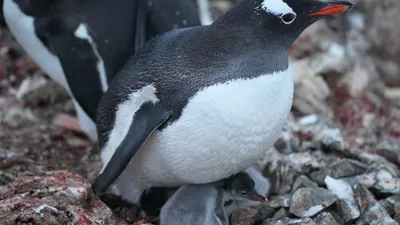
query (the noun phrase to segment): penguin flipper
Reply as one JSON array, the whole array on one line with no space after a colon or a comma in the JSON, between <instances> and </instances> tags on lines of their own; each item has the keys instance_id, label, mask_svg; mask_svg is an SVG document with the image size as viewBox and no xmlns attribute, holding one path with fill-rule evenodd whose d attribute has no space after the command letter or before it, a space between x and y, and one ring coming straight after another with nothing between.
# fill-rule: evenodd
<instances>
[{"instance_id":1,"label":"penguin flipper","mask_svg":"<svg viewBox=\"0 0 400 225\"><path fill-rule=\"evenodd\" d=\"M48 39L48 43L52 51L59 59L72 95L78 103L93 121L95 121L97 108L99 102L105 90L102 86L101 77L106 80L106 77L104 65L99 57L96 53L93 45L88 40L79 38L72 33L64 33L66 34L54 36Z\"/></svg>"},{"instance_id":2,"label":"penguin flipper","mask_svg":"<svg viewBox=\"0 0 400 225\"><path fill-rule=\"evenodd\" d=\"M142 146L153 133L156 130L164 124L169 119L172 114L172 111L151 102L145 102L135 114L128 131L123 140L117 148L101 174L97 177L92 186L94 193L98 196L108 195L106 194L124 171Z\"/></svg>"}]
</instances>

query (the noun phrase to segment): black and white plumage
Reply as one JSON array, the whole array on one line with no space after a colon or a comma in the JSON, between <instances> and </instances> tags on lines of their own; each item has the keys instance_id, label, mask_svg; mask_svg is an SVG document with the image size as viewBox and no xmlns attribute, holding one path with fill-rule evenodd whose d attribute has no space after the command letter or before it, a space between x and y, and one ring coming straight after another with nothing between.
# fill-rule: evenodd
<instances>
[{"instance_id":1,"label":"black and white plumage","mask_svg":"<svg viewBox=\"0 0 400 225\"><path fill-rule=\"evenodd\" d=\"M293 0L244 0L208 26L179 29L168 32L148 42L123 68L113 80L99 105L98 120L99 143L102 150L103 168L93 185L93 190L97 195L112 194L134 204L138 204L142 191L149 187L176 186L188 184L200 184L209 183L224 179L249 167L262 157L278 138L292 106L293 94L293 80L288 63L289 49L303 30L323 16L345 11L353 5L348 1Z\"/></svg>"},{"instance_id":2,"label":"black and white plumage","mask_svg":"<svg viewBox=\"0 0 400 225\"><path fill-rule=\"evenodd\" d=\"M11 32L26 51L46 74L67 90L72 97L81 128L92 140L97 141L97 134L95 122L97 106L103 93L107 90L110 80L131 56L149 40L156 35L178 28L200 25L200 19L194 1L190 0L55 0L4 0L3 7L5 20Z\"/></svg>"}]
</instances>

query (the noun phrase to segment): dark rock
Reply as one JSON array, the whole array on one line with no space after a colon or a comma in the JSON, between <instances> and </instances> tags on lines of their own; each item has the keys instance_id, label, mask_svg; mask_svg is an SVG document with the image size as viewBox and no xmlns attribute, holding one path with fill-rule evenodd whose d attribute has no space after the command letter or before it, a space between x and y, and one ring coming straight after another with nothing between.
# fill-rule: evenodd
<instances>
[{"instance_id":1,"label":"dark rock","mask_svg":"<svg viewBox=\"0 0 400 225\"><path fill-rule=\"evenodd\" d=\"M281 137L276 141L274 145L276 149L280 152L284 154L288 154L299 151L299 141L295 138L291 132L285 131L283 133L282 131Z\"/></svg>"},{"instance_id":2,"label":"dark rock","mask_svg":"<svg viewBox=\"0 0 400 225\"><path fill-rule=\"evenodd\" d=\"M400 180L399 178L395 178L395 179L388 180L384 180L378 181L374 186L373 184L372 191L375 193L380 196L389 196L397 194L400 194Z\"/></svg>"},{"instance_id":3,"label":"dark rock","mask_svg":"<svg viewBox=\"0 0 400 225\"><path fill-rule=\"evenodd\" d=\"M272 218L273 219L278 220L289 217L290 215L289 210L284 208L282 208L276 212Z\"/></svg>"},{"instance_id":4,"label":"dark rock","mask_svg":"<svg viewBox=\"0 0 400 225\"><path fill-rule=\"evenodd\" d=\"M392 196L385 199L379 201L379 203L388 213L391 217L394 217L395 215L395 208L396 206L400 206L400 195L395 195L397 196Z\"/></svg>"},{"instance_id":5,"label":"dark rock","mask_svg":"<svg viewBox=\"0 0 400 225\"><path fill-rule=\"evenodd\" d=\"M315 219L314 217L314 222L319 225L340 225L335 219L329 212L323 212L319 214L318 215Z\"/></svg>"},{"instance_id":6,"label":"dark rock","mask_svg":"<svg viewBox=\"0 0 400 225\"><path fill-rule=\"evenodd\" d=\"M309 217L315 215L319 212L333 204L338 198L330 191L326 189L317 187L318 188L301 188L296 191L293 195L290 206L290 213L291 213L301 218Z\"/></svg>"},{"instance_id":7,"label":"dark rock","mask_svg":"<svg viewBox=\"0 0 400 225\"><path fill-rule=\"evenodd\" d=\"M308 177L304 175L300 175L296 180L293 185L292 192L293 193L300 188L307 187L318 187L318 184L317 184L309 179Z\"/></svg>"},{"instance_id":8,"label":"dark rock","mask_svg":"<svg viewBox=\"0 0 400 225\"><path fill-rule=\"evenodd\" d=\"M400 166L400 143L393 141L385 141L380 143L376 146L376 150L375 153L383 157L389 161L396 164L398 166Z\"/></svg>"},{"instance_id":9,"label":"dark rock","mask_svg":"<svg viewBox=\"0 0 400 225\"><path fill-rule=\"evenodd\" d=\"M389 215L386 211L376 200L372 193L360 184L355 188L354 193L362 214L360 218L356 224L359 225L375 224L376 225L393 225L397 224Z\"/></svg>"},{"instance_id":10,"label":"dark rock","mask_svg":"<svg viewBox=\"0 0 400 225\"><path fill-rule=\"evenodd\" d=\"M264 162L265 166L262 174L270 179L271 183L270 195L280 195L290 193L291 189L292 189L292 185L295 180L299 175L299 171L292 166L288 161L283 159L281 155L275 151L266 157L267 161Z\"/></svg>"},{"instance_id":11,"label":"dark rock","mask_svg":"<svg viewBox=\"0 0 400 225\"><path fill-rule=\"evenodd\" d=\"M258 223L260 223L266 219L271 217L275 214L275 210L273 208L263 205L257 205L259 206L254 206L246 208L243 208L235 212L231 215L231 223L229 224L236 225L252 225Z\"/></svg>"},{"instance_id":12,"label":"dark rock","mask_svg":"<svg viewBox=\"0 0 400 225\"><path fill-rule=\"evenodd\" d=\"M321 146L323 150L337 152L339 151L343 151L345 146L344 145L344 141L341 132L339 128L327 128L321 141Z\"/></svg>"},{"instance_id":13,"label":"dark rock","mask_svg":"<svg viewBox=\"0 0 400 225\"><path fill-rule=\"evenodd\" d=\"M366 172L368 168L368 166L357 161L348 159L344 159L334 164L323 170L314 172L310 174L310 178L314 181L320 185L323 185L325 180L326 176L329 176L336 179L339 178L345 177L354 176L362 174Z\"/></svg>"}]
</instances>

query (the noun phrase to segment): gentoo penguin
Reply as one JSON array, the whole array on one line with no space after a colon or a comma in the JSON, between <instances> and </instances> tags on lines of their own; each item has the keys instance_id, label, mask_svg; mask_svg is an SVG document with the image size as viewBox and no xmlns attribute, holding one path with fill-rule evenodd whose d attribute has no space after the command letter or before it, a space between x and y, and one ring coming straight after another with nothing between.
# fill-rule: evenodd
<instances>
[{"instance_id":1,"label":"gentoo penguin","mask_svg":"<svg viewBox=\"0 0 400 225\"><path fill-rule=\"evenodd\" d=\"M341 13L353 6L349 1L339 0L243 0L235 5L232 9L209 25L174 30L163 34L151 40L134 56L127 63L114 78L99 104L97 122L103 167L93 185L94 192L104 200L108 205L112 205L112 199L121 199L126 203L138 205L141 194L147 187L162 187L210 183L226 178L251 166L261 159L278 138L289 114L292 105L294 85L288 62L289 48L305 28L324 16Z\"/></svg>"},{"instance_id":2,"label":"gentoo penguin","mask_svg":"<svg viewBox=\"0 0 400 225\"><path fill-rule=\"evenodd\" d=\"M16 39L41 69L55 81L66 89L72 97L81 128L93 141L97 141L97 134L95 122L97 106L102 95L107 89L112 78L128 59L149 40L153 37L164 32L181 27L200 26L199 15L193 0L59 0L4 0L3 7L5 20L11 32Z\"/></svg>"},{"instance_id":3,"label":"gentoo penguin","mask_svg":"<svg viewBox=\"0 0 400 225\"><path fill-rule=\"evenodd\" d=\"M228 225L229 223L228 218L224 210L224 192L221 186L221 181L216 183L194 185L183 185L171 196L162 208L160 214L160 225Z\"/></svg>"},{"instance_id":4,"label":"gentoo penguin","mask_svg":"<svg viewBox=\"0 0 400 225\"><path fill-rule=\"evenodd\" d=\"M228 215L237 210L243 207L247 207L268 201L266 197L269 191L270 183L268 179L264 177L261 173L252 167L247 169L221 181L223 183L222 187L224 191L224 208ZM162 207L175 192L180 187L171 187L167 188L159 187L151 187L153 188L146 189L141 196L140 203L141 209L145 212L147 216L154 217L158 217Z\"/></svg>"}]
</instances>

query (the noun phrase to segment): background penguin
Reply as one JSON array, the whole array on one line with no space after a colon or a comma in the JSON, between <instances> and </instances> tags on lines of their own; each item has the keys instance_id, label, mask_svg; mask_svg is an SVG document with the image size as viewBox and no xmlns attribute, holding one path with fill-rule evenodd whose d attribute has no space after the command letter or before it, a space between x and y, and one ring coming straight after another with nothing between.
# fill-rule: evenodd
<instances>
[{"instance_id":1,"label":"background penguin","mask_svg":"<svg viewBox=\"0 0 400 225\"><path fill-rule=\"evenodd\" d=\"M94 192L110 205L109 196L118 196L126 202L138 205L142 191L149 187L178 186L186 184L196 184L209 183L226 178L256 163L278 138L292 106L294 84L288 61L290 47L305 28L324 16L344 12L352 6L351 2L339 0L243 0L209 26L204 26L173 30L151 40L134 56L128 62L112 81L108 90L100 101L97 120L103 167L93 186Z\"/></svg>"},{"instance_id":2,"label":"background penguin","mask_svg":"<svg viewBox=\"0 0 400 225\"><path fill-rule=\"evenodd\" d=\"M129 58L149 40L159 34L176 28L201 25L194 0L55 0L4 0L3 7L5 20L11 32L19 43L44 72L67 90L72 97L81 128L93 141L97 141L97 135L95 122L97 106L102 95L107 89L111 79Z\"/></svg>"},{"instance_id":3,"label":"background penguin","mask_svg":"<svg viewBox=\"0 0 400 225\"><path fill-rule=\"evenodd\" d=\"M269 179L265 178L259 171L252 167L249 168L226 179L222 180L224 192L224 207L228 216L232 213L241 208L256 205L259 203L266 201L266 197L269 193L270 185ZM145 212L147 216L154 217L158 217L162 207L175 192L180 187L172 187L168 188L160 187L151 187L153 188L146 189L142 195L141 194L140 205L141 209Z\"/></svg>"}]
</instances>

